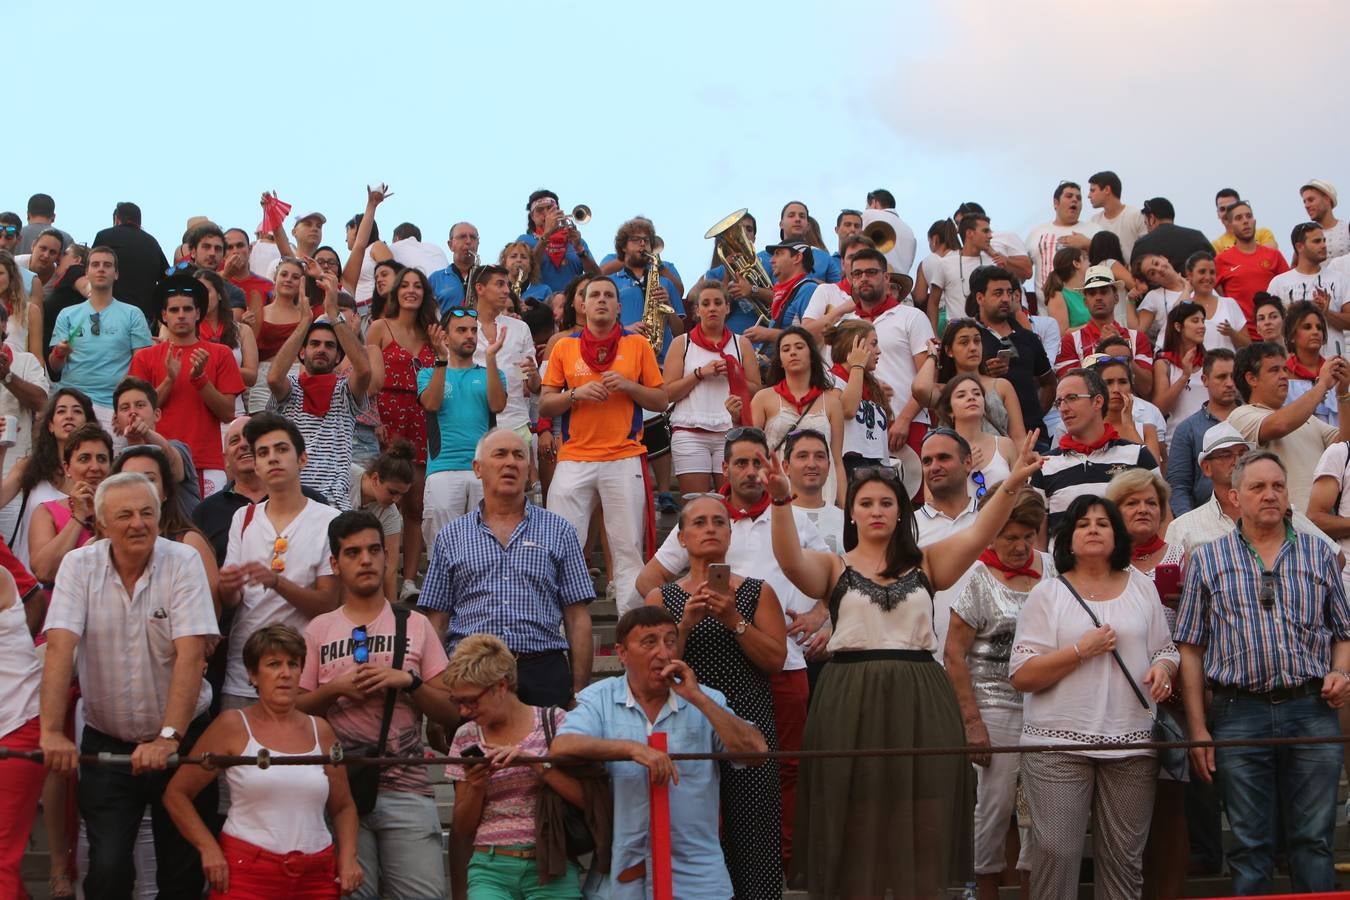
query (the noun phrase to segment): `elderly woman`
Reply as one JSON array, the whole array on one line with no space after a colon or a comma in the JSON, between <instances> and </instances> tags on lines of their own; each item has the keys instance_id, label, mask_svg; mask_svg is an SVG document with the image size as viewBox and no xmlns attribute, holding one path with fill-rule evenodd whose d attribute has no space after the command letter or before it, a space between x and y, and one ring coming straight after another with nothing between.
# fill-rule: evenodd
<instances>
[{"instance_id":1,"label":"elderly woman","mask_svg":"<svg viewBox=\"0 0 1350 900\"><path fill-rule=\"evenodd\" d=\"M344 767L332 765L259 767L243 765L223 769L232 802L218 842L192 802L221 772L200 766L180 766L164 791L163 804L178 829L199 851L212 898L235 900L275 900L280 897L331 898L354 891L364 878L356 856L358 821ZM256 704L222 714L201 734L192 751L222 755L254 755L264 748L274 757L323 754L337 742L333 730L323 719L302 713L294 705L307 648L303 637L288 625L272 624L252 633L241 652L248 675L259 696ZM325 822L325 812L333 824L333 835Z\"/></svg>"},{"instance_id":2,"label":"elderly woman","mask_svg":"<svg viewBox=\"0 0 1350 900\"><path fill-rule=\"evenodd\" d=\"M1184 547L1179 544L1168 545L1161 536L1163 512L1169 508L1170 487L1155 471L1132 469L1115 475L1107 485L1104 496L1118 506L1132 545L1131 566L1153 580L1163 605L1162 609L1170 634L1175 625L1183 574ZM1146 897L1173 897L1182 895L1189 866L1189 845L1184 799L1185 783L1175 780L1165 771L1161 771L1145 857ZM1173 679L1172 698L1164 708L1169 720L1179 731L1183 728L1184 716L1181 709L1179 679Z\"/></svg>"},{"instance_id":3,"label":"elderly woman","mask_svg":"<svg viewBox=\"0 0 1350 900\"><path fill-rule=\"evenodd\" d=\"M781 607L773 589L762 581L731 574L725 563L731 539L730 514L721 497L701 496L686 503L680 515L678 540L689 556L688 575L649 593L646 604L663 607L678 621L677 655L691 667L700 683L721 691L735 714L759 728L771 750L778 748L770 677L781 670L786 656L786 627ZM779 866L771 864L781 859L781 830L769 826L781 818L779 766L770 763L739 768L723 762L721 769L722 846L737 898L781 897L782 879Z\"/></svg>"},{"instance_id":4,"label":"elderly woman","mask_svg":"<svg viewBox=\"0 0 1350 900\"><path fill-rule=\"evenodd\" d=\"M516 755L547 755L548 745L544 716L552 717L551 730L555 733L565 714L557 707L545 709L525 705L518 697L516 658L498 637L478 633L458 642L442 678L464 720L451 743L450 756L483 756L482 764L447 765L446 774L456 784L452 831L455 840L451 855L451 884L454 897L531 898L581 898L579 876L575 865L569 862L565 876L546 883L540 881L535 861L536 809L539 792L547 787L557 792L567 802L579 807L584 803L583 789L576 779L554 766L509 766Z\"/></svg>"},{"instance_id":5,"label":"elderly woman","mask_svg":"<svg viewBox=\"0 0 1350 900\"><path fill-rule=\"evenodd\" d=\"M944 655L946 675L953 687L964 723L967 741L971 746L1010 745L1018 742L1022 724L1022 696L1008 681L1008 660L1017 619L1032 588L1055 575L1050 557L1034 547L1046 519L1047 505L1038 491L1024 486L1016 494L1008 520L971 569L970 576L951 609ZM1014 810L1019 758L1011 754L972 755L978 775L975 812L975 870L979 900L997 900L1005 869L1005 845ZM1019 848L1017 865L1025 882L1030 850L1024 841ZM979 504L985 506L994 494L986 492Z\"/></svg>"},{"instance_id":6,"label":"elderly woman","mask_svg":"<svg viewBox=\"0 0 1350 900\"><path fill-rule=\"evenodd\" d=\"M1086 494L1072 501L1055 533L1054 563L1061 576L1033 588L1019 617L1009 663L1011 686L1024 693L1022 743L1069 744L1150 741L1153 705L1171 695L1179 662L1155 588L1147 577L1131 566L1131 539L1117 506L1109 500ZM1143 888L1142 865L1159 766L1154 750L1104 750L1031 753L1020 762L1024 789L1030 809L1032 834L1031 893L1033 897L1076 897L1084 836L1090 820L1110 822L1111 828L1093 828L1096 897L1111 900L1139 897ZM1143 708L1128 678L1151 697L1150 708Z\"/></svg>"}]
</instances>

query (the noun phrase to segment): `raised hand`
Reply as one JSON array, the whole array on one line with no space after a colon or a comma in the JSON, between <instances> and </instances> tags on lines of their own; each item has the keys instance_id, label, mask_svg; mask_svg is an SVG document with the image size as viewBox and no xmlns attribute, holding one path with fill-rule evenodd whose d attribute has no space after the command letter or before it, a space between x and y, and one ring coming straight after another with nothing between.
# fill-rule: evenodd
<instances>
[{"instance_id":1,"label":"raised hand","mask_svg":"<svg viewBox=\"0 0 1350 900\"><path fill-rule=\"evenodd\" d=\"M866 337L860 336L854 339L853 345L850 349L846 358L846 364L851 371L855 366L865 367L870 357L870 351L867 345Z\"/></svg>"},{"instance_id":2,"label":"raised hand","mask_svg":"<svg viewBox=\"0 0 1350 900\"><path fill-rule=\"evenodd\" d=\"M1005 489L1012 489L1022 486L1031 475L1042 467L1044 459L1035 448L1036 441L1041 431L1037 428L1030 431L1024 438L1019 455L1005 484Z\"/></svg>"},{"instance_id":3,"label":"raised hand","mask_svg":"<svg viewBox=\"0 0 1350 900\"><path fill-rule=\"evenodd\" d=\"M792 495L791 484L776 453L766 456L761 449L758 454L763 465L758 477L772 499L778 501L783 501Z\"/></svg>"},{"instance_id":4,"label":"raised hand","mask_svg":"<svg viewBox=\"0 0 1350 900\"><path fill-rule=\"evenodd\" d=\"M210 353L204 348L200 347L194 350L190 358L190 378L194 380L201 378L204 374L206 365L210 357Z\"/></svg>"},{"instance_id":5,"label":"raised hand","mask_svg":"<svg viewBox=\"0 0 1350 900\"><path fill-rule=\"evenodd\" d=\"M393 194L389 189L387 184L381 183L375 187L367 186L368 198L367 205L371 210L379 206L382 202Z\"/></svg>"}]
</instances>

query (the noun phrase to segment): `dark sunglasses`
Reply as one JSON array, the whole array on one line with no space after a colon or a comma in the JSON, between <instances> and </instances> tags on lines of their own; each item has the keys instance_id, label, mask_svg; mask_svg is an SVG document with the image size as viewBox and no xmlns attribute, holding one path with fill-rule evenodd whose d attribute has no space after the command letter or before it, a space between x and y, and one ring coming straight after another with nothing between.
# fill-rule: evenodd
<instances>
[{"instance_id":1,"label":"dark sunglasses","mask_svg":"<svg viewBox=\"0 0 1350 900\"><path fill-rule=\"evenodd\" d=\"M470 317L477 319L478 315L477 311L473 309L456 308L449 311L448 315L455 318Z\"/></svg>"},{"instance_id":2,"label":"dark sunglasses","mask_svg":"<svg viewBox=\"0 0 1350 900\"><path fill-rule=\"evenodd\" d=\"M1276 597L1276 586L1277 582L1275 573L1268 571L1261 572L1261 586L1259 596L1259 600L1264 609L1270 610L1274 608Z\"/></svg>"},{"instance_id":3,"label":"dark sunglasses","mask_svg":"<svg viewBox=\"0 0 1350 900\"><path fill-rule=\"evenodd\" d=\"M195 265L191 260L185 259L171 266L165 270L165 275L170 276L189 269Z\"/></svg>"},{"instance_id":4,"label":"dark sunglasses","mask_svg":"<svg viewBox=\"0 0 1350 900\"><path fill-rule=\"evenodd\" d=\"M93 312L90 318L91 332L92 336L99 336L101 333L101 313L97 312Z\"/></svg>"},{"instance_id":5,"label":"dark sunglasses","mask_svg":"<svg viewBox=\"0 0 1350 900\"><path fill-rule=\"evenodd\" d=\"M976 490L975 495L976 499L983 498L987 493L986 480L983 471L975 471L970 476L972 481L976 486Z\"/></svg>"},{"instance_id":6,"label":"dark sunglasses","mask_svg":"<svg viewBox=\"0 0 1350 900\"><path fill-rule=\"evenodd\" d=\"M877 465L875 466L860 466L853 471L851 482L858 483L879 478L885 481L895 484L900 484L900 474L895 466Z\"/></svg>"},{"instance_id":7,"label":"dark sunglasses","mask_svg":"<svg viewBox=\"0 0 1350 900\"><path fill-rule=\"evenodd\" d=\"M725 443L730 444L745 439L755 440L762 443L766 441L765 433L762 429L752 426L737 426L727 431L725 437Z\"/></svg>"},{"instance_id":8,"label":"dark sunglasses","mask_svg":"<svg viewBox=\"0 0 1350 900\"><path fill-rule=\"evenodd\" d=\"M0 234L7 236L17 235L19 232L19 227L12 225L7 225L3 226L0 226Z\"/></svg>"},{"instance_id":9,"label":"dark sunglasses","mask_svg":"<svg viewBox=\"0 0 1350 900\"><path fill-rule=\"evenodd\" d=\"M353 660L359 664L365 664L369 662L370 655L368 643L369 639L366 626L357 626L352 630Z\"/></svg>"}]
</instances>

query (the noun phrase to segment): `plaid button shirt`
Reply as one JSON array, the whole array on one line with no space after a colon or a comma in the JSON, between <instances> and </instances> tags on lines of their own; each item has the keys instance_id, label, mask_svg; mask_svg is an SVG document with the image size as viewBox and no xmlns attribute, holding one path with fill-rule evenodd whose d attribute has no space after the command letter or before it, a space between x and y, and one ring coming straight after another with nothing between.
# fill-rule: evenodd
<instances>
[{"instance_id":1,"label":"plaid button shirt","mask_svg":"<svg viewBox=\"0 0 1350 900\"><path fill-rule=\"evenodd\" d=\"M1177 642L1204 647L1204 669L1208 683L1261 692L1300 685L1313 678L1322 678L1331 666L1331 642L1350 639L1350 608L1335 555L1322 541L1305 534L1290 533L1269 571L1275 575L1274 602L1269 609L1260 601L1264 566L1247 544L1240 527L1231 533L1195 549L1190 557L1174 637Z\"/></svg>"},{"instance_id":2,"label":"plaid button shirt","mask_svg":"<svg viewBox=\"0 0 1350 900\"><path fill-rule=\"evenodd\" d=\"M488 632L501 638L513 653L520 654L569 649L561 630L563 607L594 599L595 592L574 527L565 518L526 502L524 517L504 547L482 519L481 506L445 526L435 539L419 603L420 608L448 613L447 653L465 636Z\"/></svg>"}]
</instances>

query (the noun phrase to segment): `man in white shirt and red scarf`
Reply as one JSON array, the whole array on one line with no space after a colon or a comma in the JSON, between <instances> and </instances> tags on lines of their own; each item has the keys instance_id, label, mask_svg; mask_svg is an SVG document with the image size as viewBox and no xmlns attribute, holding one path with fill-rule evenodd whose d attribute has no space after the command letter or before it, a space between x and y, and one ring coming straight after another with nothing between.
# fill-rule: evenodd
<instances>
[{"instance_id":1,"label":"man in white shirt and red scarf","mask_svg":"<svg viewBox=\"0 0 1350 900\"><path fill-rule=\"evenodd\" d=\"M539 415L562 417L562 443L548 497L548 509L565 517L584 537L597 501L601 506L613 564L613 579L620 614L643 603L634 586L645 559L655 548L654 506L642 433L642 410L665 411L668 397L652 346L643 335L624 330L618 323L619 303L617 286L608 276L599 276L588 284L585 294L585 324L579 336L562 338L554 347L543 383Z\"/></svg>"},{"instance_id":2,"label":"man in white shirt and red scarf","mask_svg":"<svg viewBox=\"0 0 1350 900\"><path fill-rule=\"evenodd\" d=\"M268 407L297 423L309 452L309 461L300 474L301 485L323 493L330 505L343 510L350 508L350 475L356 416L366 405L371 373L369 359L359 338L338 314L336 277L326 273L321 280L324 291L324 316L315 322L309 303L300 303L301 320L274 357L267 383L274 398ZM336 371L344 356L351 361L349 374L339 376ZM297 355L303 368L299 374L289 374Z\"/></svg>"}]
</instances>

